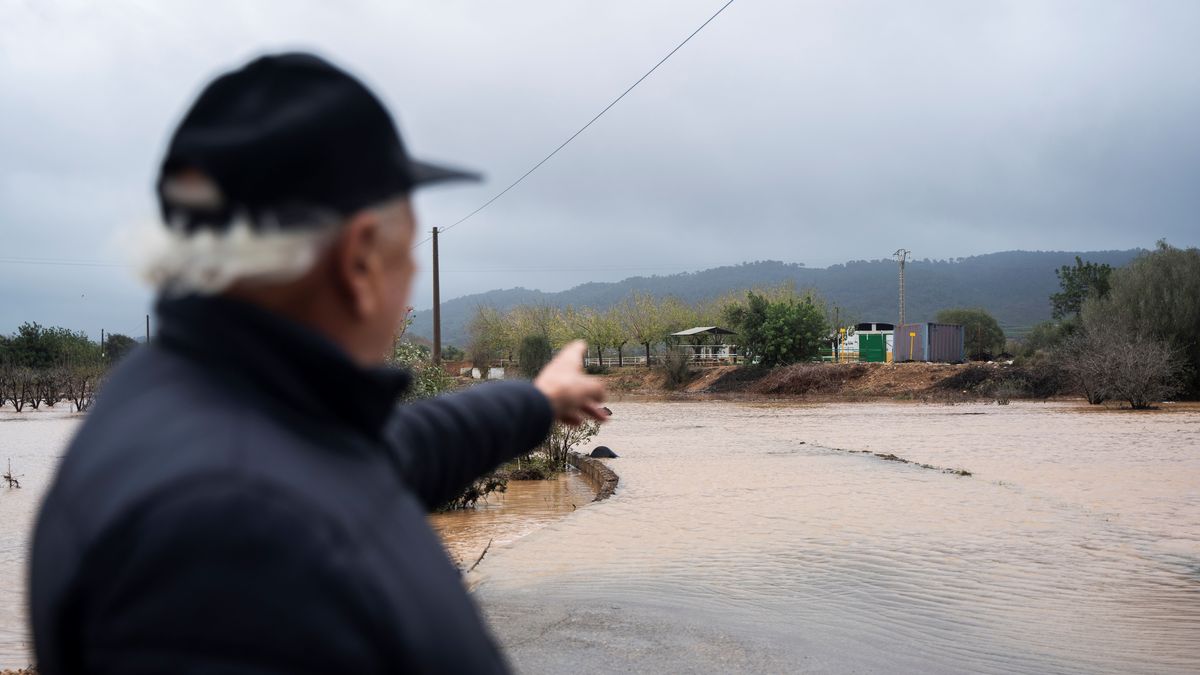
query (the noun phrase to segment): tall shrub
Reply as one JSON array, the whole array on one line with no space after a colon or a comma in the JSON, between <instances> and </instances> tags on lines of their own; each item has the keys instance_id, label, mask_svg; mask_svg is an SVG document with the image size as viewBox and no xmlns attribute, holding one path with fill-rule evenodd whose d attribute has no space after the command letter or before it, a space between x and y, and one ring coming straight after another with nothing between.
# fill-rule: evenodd
<instances>
[{"instance_id":1,"label":"tall shrub","mask_svg":"<svg viewBox=\"0 0 1200 675\"><path fill-rule=\"evenodd\" d=\"M520 370L523 375L530 378L534 378L550 360L552 356L552 349L548 338L543 334L526 335L521 341L518 358Z\"/></svg>"}]
</instances>

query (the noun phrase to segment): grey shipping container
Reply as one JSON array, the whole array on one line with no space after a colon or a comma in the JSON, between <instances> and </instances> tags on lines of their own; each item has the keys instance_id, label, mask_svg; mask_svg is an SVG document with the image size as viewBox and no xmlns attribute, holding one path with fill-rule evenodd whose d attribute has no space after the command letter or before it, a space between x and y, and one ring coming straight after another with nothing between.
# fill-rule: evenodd
<instances>
[{"instance_id":1,"label":"grey shipping container","mask_svg":"<svg viewBox=\"0 0 1200 675\"><path fill-rule=\"evenodd\" d=\"M915 361L942 362L954 363L962 362L965 357L963 326L954 324L925 323L899 325L895 331L894 344L894 362Z\"/></svg>"}]
</instances>

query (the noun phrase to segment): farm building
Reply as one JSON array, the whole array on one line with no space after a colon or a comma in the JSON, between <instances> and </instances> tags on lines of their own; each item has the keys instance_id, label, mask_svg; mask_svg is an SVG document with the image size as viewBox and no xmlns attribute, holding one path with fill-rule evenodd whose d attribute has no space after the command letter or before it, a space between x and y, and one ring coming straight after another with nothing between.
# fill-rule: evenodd
<instances>
[{"instance_id":1,"label":"farm building","mask_svg":"<svg viewBox=\"0 0 1200 675\"><path fill-rule=\"evenodd\" d=\"M840 362L891 362L893 346L893 324L877 322L858 323L852 328L839 328L836 360ZM831 349L826 360L834 360Z\"/></svg>"},{"instance_id":2,"label":"farm building","mask_svg":"<svg viewBox=\"0 0 1200 675\"><path fill-rule=\"evenodd\" d=\"M957 363L965 361L964 326L955 324L927 323L916 323L897 326L893 358L894 362L916 361Z\"/></svg>"}]
</instances>

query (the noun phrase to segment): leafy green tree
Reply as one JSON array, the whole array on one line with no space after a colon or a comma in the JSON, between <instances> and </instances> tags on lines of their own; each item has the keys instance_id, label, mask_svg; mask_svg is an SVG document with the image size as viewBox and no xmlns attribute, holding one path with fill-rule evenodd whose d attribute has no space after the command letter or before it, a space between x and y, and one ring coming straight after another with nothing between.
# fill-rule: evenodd
<instances>
[{"instance_id":1,"label":"leafy green tree","mask_svg":"<svg viewBox=\"0 0 1200 675\"><path fill-rule=\"evenodd\" d=\"M1050 297L1053 308L1053 318L1064 319L1079 316L1084 302L1090 297L1105 298L1110 291L1110 277L1113 269L1110 265L1085 262L1077 255L1074 266L1063 266L1055 272L1062 290Z\"/></svg>"},{"instance_id":2,"label":"leafy green tree","mask_svg":"<svg viewBox=\"0 0 1200 675\"><path fill-rule=\"evenodd\" d=\"M104 355L109 363L116 363L122 359L134 349L138 345L137 341L130 337L122 334L110 334L105 338Z\"/></svg>"},{"instance_id":3,"label":"leafy green tree","mask_svg":"<svg viewBox=\"0 0 1200 675\"><path fill-rule=\"evenodd\" d=\"M956 324L964 326L964 347L968 358L975 360L987 360L1004 349L1005 343L1005 336L997 321L986 310L975 308L944 309L935 316L938 323Z\"/></svg>"},{"instance_id":4,"label":"leafy green tree","mask_svg":"<svg viewBox=\"0 0 1200 675\"><path fill-rule=\"evenodd\" d=\"M810 360L819 354L820 347L828 337L829 326L825 316L824 307L810 294L798 300L792 297L771 301L764 295L752 291L748 293L746 303L727 306L725 313L726 319L738 332L739 340L746 356L762 365L769 367Z\"/></svg>"},{"instance_id":5,"label":"leafy green tree","mask_svg":"<svg viewBox=\"0 0 1200 675\"><path fill-rule=\"evenodd\" d=\"M440 364L433 363L430 348L403 339L412 323L412 308L409 306L407 316L396 336L388 361L391 365L408 370L413 380L404 395L405 402L433 397L454 389L456 383Z\"/></svg>"},{"instance_id":6,"label":"leafy green tree","mask_svg":"<svg viewBox=\"0 0 1200 675\"><path fill-rule=\"evenodd\" d=\"M94 365L100 362L100 346L91 342L85 333L58 327L46 328L35 322L26 322L19 327L16 333L7 340L6 357L9 363L38 370L44 370L56 366Z\"/></svg>"}]
</instances>

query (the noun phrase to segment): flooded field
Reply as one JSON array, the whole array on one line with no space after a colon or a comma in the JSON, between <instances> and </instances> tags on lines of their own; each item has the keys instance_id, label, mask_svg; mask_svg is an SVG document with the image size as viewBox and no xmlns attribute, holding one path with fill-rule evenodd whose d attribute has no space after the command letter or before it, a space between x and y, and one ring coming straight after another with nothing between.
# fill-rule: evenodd
<instances>
[{"instance_id":1,"label":"flooded field","mask_svg":"<svg viewBox=\"0 0 1200 675\"><path fill-rule=\"evenodd\" d=\"M11 463L13 473L20 476L22 489L10 489L0 486L0 668L21 667L33 661L33 650L26 627L25 588L27 547L37 508L65 448L83 416L62 411L29 411L19 414L0 409L0 474ZM579 474L573 472L545 481L511 481L507 493L492 495L473 510L431 515L431 522L442 537L453 560L469 567L491 541L494 551L591 502L596 492Z\"/></svg>"},{"instance_id":2,"label":"flooded field","mask_svg":"<svg viewBox=\"0 0 1200 675\"><path fill-rule=\"evenodd\" d=\"M65 412L67 405L59 404L60 411L47 410L31 411L18 414L0 408L0 468L11 463L12 473L19 476L22 488L12 489L0 485L0 667L23 667L33 661L33 648L27 631L25 591L27 549L38 506L70 438L84 416Z\"/></svg>"},{"instance_id":3,"label":"flooded field","mask_svg":"<svg viewBox=\"0 0 1200 675\"><path fill-rule=\"evenodd\" d=\"M869 403L804 406L713 402L612 404L615 416L597 439L622 455L610 464L622 477L616 497L591 505L591 489L578 477L518 484L477 511L434 516L453 556L470 566L491 538L496 541L473 577L477 597L517 668L524 672L653 671L870 672L1200 672L1200 407L1145 413L1101 411L1065 404L943 405ZM60 413L0 414L0 462L10 458L24 488L0 492L0 666L20 666L29 660L23 609L24 555L36 504L79 417ZM967 469L972 476L954 475L857 452L865 449L939 467Z\"/></svg>"},{"instance_id":4,"label":"flooded field","mask_svg":"<svg viewBox=\"0 0 1200 675\"><path fill-rule=\"evenodd\" d=\"M623 455L610 464L622 477L616 498L576 513L488 556L476 594L519 670L526 672L592 671L939 672L1200 672L1200 412L1195 408L1149 413L1089 410L1066 404L958 405L845 404L812 406L708 403L614 403L614 418L597 439ZM848 450L887 453L939 467L968 469L972 476L953 475Z\"/></svg>"}]
</instances>

